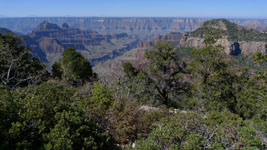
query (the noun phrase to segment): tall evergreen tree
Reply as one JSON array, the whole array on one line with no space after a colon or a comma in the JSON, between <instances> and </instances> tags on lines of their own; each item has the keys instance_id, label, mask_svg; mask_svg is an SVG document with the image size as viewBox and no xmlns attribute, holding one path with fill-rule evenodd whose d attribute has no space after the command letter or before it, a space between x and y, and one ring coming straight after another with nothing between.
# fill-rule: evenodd
<instances>
[{"instance_id":1,"label":"tall evergreen tree","mask_svg":"<svg viewBox=\"0 0 267 150\"><path fill-rule=\"evenodd\" d=\"M75 84L75 83L79 83L83 84L84 82L92 80L93 76L94 78L94 72L93 74L92 68L89 61L84 58L79 52L75 51L76 50L72 48L69 48L65 49L59 62L56 62L53 66L52 65L53 69L52 71L54 76L59 78L60 79L66 80L71 82Z\"/></svg>"}]
</instances>

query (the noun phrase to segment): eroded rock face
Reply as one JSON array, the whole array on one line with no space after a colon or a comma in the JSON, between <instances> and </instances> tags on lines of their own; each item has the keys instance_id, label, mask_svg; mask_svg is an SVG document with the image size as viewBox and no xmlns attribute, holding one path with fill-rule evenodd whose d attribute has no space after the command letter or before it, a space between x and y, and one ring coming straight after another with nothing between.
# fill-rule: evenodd
<instances>
[{"instance_id":1,"label":"eroded rock face","mask_svg":"<svg viewBox=\"0 0 267 150\"><path fill-rule=\"evenodd\" d=\"M204 38L196 37L186 34L185 33L181 39L180 44L181 47L194 47L199 49L205 46L204 42ZM216 44L219 44L225 47L225 52L228 54L230 54L230 48L232 44L228 41L227 37L222 37L220 40L219 38Z\"/></svg>"},{"instance_id":2,"label":"eroded rock face","mask_svg":"<svg viewBox=\"0 0 267 150\"><path fill-rule=\"evenodd\" d=\"M249 42L242 41L238 42L240 43L240 48L242 52L242 54L247 55L252 54L256 52L261 52L266 53L267 45L266 46L267 42L267 41L265 42Z\"/></svg>"},{"instance_id":3,"label":"eroded rock face","mask_svg":"<svg viewBox=\"0 0 267 150\"><path fill-rule=\"evenodd\" d=\"M216 24L209 23L205 25L205 23L206 23L210 21L204 22L204 24L201 25L200 28L207 27L207 28L220 29L226 31L227 29L227 28L226 24L222 21L223 19L222 20L218 20L216 23Z\"/></svg>"},{"instance_id":4,"label":"eroded rock face","mask_svg":"<svg viewBox=\"0 0 267 150\"><path fill-rule=\"evenodd\" d=\"M169 34L165 35L155 36L157 37L152 38L152 40L144 41L139 42L138 44L138 48L149 48L158 43L159 41L164 40L176 47L177 46L180 44L180 40L181 40L183 34L179 32L170 32Z\"/></svg>"},{"instance_id":5,"label":"eroded rock face","mask_svg":"<svg viewBox=\"0 0 267 150\"><path fill-rule=\"evenodd\" d=\"M92 46L99 45L100 42L104 40L109 41L112 37L108 35L103 35L96 33L98 32L91 31L85 30L87 31L83 31L79 29L75 29L69 28L67 24L65 22L62 26L63 28L58 27L56 24L49 23L47 22L42 22L37 28L37 29L32 32L29 36L34 39L42 41L52 39L57 40L58 43L64 48L71 47L75 49L84 50L85 46L83 45L88 45Z\"/></svg>"},{"instance_id":6,"label":"eroded rock face","mask_svg":"<svg viewBox=\"0 0 267 150\"><path fill-rule=\"evenodd\" d=\"M195 31L191 33L187 33L183 35L180 42L180 46L183 47L193 47L200 48L205 46L204 43L204 39L203 35L205 34L205 29L211 29L214 31L212 32L217 32L222 35L222 38L218 39L216 44L218 44L222 45L225 49L226 54L233 55L240 55L238 54L248 55L252 54L256 52L261 52L265 53L267 48L267 34L254 30L249 30L239 25L231 23L228 21L224 19L220 19L218 20L213 20L205 22L202 26ZM250 40L237 40L239 39L249 39L254 38ZM237 36L236 40L232 40ZM253 35L249 35L250 32ZM245 37L247 36L251 37L249 38Z\"/></svg>"},{"instance_id":7,"label":"eroded rock face","mask_svg":"<svg viewBox=\"0 0 267 150\"><path fill-rule=\"evenodd\" d=\"M237 55L239 54L248 55L252 54L256 52L261 52L265 53L267 49L267 41L265 42L259 42L235 41L229 41L227 37L222 37L222 38L218 40L216 44L218 44L222 45L225 49L226 54ZM181 38L180 45L182 47L193 47L200 48L205 46L203 42L204 42L204 39L199 37L196 37L185 35ZM235 48L237 47L238 44L239 49Z\"/></svg>"},{"instance_id":8,"label":"eroded rock face","mask_svg":"<svg viewBox=\"0 0 267 150\"><path fill-rule=\"evenodd\" d=\"M79 51L88 59L94 64L94 63L115 57L122 54L122 52L127 51L131 49L137 45L137 39L125 33L117 34L110 34L102 35L97 32L88 30L82 30L74 28L70 28L68 24L64 23L61 28L58 25L46 22L43 22L31 33L26 36L24 36L26 40L26 45L31 48L34 56L40 58L47 66L49 70L54 62L59 60L61 55L66 48L71 47Z\"/></svg>"}]
</instances>

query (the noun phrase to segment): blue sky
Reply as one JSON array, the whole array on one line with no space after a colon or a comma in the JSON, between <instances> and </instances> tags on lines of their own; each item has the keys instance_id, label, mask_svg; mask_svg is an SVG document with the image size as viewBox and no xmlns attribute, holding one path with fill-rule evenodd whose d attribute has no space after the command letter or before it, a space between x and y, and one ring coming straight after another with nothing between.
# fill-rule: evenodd
<instances>
[{"instance_id":1,"label":"blue sky","mask_svg":"<svg viewBox=\"0 0 267 150\"><path fill-rule=\"evenodd\" d=\"M145 17L212 17L253 18L267 18L267 0L0 0L0 16L13 17L45 16L121 16L126 17L128 16Z\"/></svg>"}]
</instances>

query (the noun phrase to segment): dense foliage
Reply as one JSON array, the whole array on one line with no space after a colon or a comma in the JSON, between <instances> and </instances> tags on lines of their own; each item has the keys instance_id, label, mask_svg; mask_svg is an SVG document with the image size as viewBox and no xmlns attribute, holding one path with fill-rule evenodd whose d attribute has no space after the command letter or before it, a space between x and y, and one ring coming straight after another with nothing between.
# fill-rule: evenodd
<instances>
[{"instance_id":1,"label":"dense foliage","mask_svg":"<svg viewBox=\"0 0 267 150\"><path fill-rule=\"evenodd\" d=\"M241 63L236 57L230 58L224 53L224 48L220 45L216 45L216 40L221 37L209 31L206 35L204 42L206 46L200 49L193 48L189 51L185 53L185 48L180 48L176 49L176 57L182 56L178 60L187 60L182 77L183 81L188 85L189 89L183 93L174 93L176 102L165 106L191 111L190 113L185 112L176 114L174 116L164 117L161 122L157 122L148 136L137 141L136 149L244 149L266 149L266 126L266 113L267 108L266 89L266 71L262 71L262 66L257 69L256 65L246 67L245 63ZM154 82L147 82L143 84L151 76L155 79L157 74L148 75L151 68L144 70L139 70L133 67L134 72L138 72L136 77L129 78L129 74L126 69L127 87L143 87L152 96L153 94L157 95L154 88L148 88ZM158 72L161 69L153 66L153 61L157 64L164 62L157 57L164 56L168 56L161 51L158 56L146 57L151 60L150 67L155 67ZM156 47L146 53L151 54L158 55L154 51L159 51L170 48L168 44L163 47L159 47L161 43ZM138 99L143 103L142 96L145 94L132 90L129 94ZM267 56L256 53L254 59L258 62L264 62ZM191 128L187 127L190 120L190 115L193 123ZM145 74L147 77L140 78L138 74ZM139 84L135 80L145 80ZM168 64L170 70L173 64ZM209 118L210 115L215 115L214 118ZM152 104L146 102L144 104ZM167 76L166 73L162 76ZM177 60L172 58L171 60ZM177 117L180 119L175 119Z\"/></svg>"},{"instance_id":2,"label":"dense foliage","mask_svg":"<svg viewBox=\"0 0 267 150\"><path fill-rule=\"evenodd\" d=\"M162 150L173 149L182 150L245 149L262 150L267 149L267 74L262 63L266 62L267 54L256 53L250 60L254 60L260 69L252 68L245 63L240 64L240 58L229 58L225 53L221 45L216 45L216 40L221 37L210 33L206 33L204 42L205 46L201 49L191 48L175 48L163 40L145 53L147 61L146 67L141 69L136 67L130 63L123 64L125 75L117 81L108 83L95 80L96 76L93 72L89 62L81 54L70 48L65 50L60 61L53 65L53 75L47 81L43 79L44 67L37 59L32 58L29 52L17 38L10 35L3 38L0 44L2 83L0 89L0 149L25 149L29 150L42 149L47 150L112 149ZM12 77L7 84L3 84L3 80L7 78L8 72L12 72ZM30 75L35 82L19 82ZM10 57L16 60L14 64L10 61ZM20 86L15 86L18 82ZM13 69L17 71L8 71Z\"/></svg>"},{"instance_id":3,"label":"dense foliage","mask_svg":"<svg viewBox=\"0 0 267 150\"><path fill-rule=\"evenodd\" d=\"M165 118L155 124L155 128L151 132L146 139L141 139L137 141L136 149L161 149L184 150L191 150L214 149L218 150L229 149L264 149L261 139L261 134L257 134L254 123L250 121L244 121L237 115L226 113L211 112L205 115L196 113L178 113L173 116Z\"/></svg>"},{"instance_id":4,"label":"dense foliage","mask_svg":"<svg viewBox=\"0 0 267 150\"><path fill-rule=\"evenodd\" d=\"M110 140L108 134L102 129L98 123L90 118L85 111L86 104L84 106L82 101L75 101L72 97L77 89L70 87L64 87L57 83L44 83L39 86L33 87L30 92L22 97L17 99L15 106L10 106L9 99L5 98L5 95L1 95L1 108L4 112L3 117L7 117L0 121L5 121L4 126L1 126L1 149L59 149L102 149L109 146L109 142ZM15 117L13 121L9 120L9 116Z\"/></svg>"},{"instance_id":5,"label":"dense foliage","mask_svg":"<svg viewBox=\"0 0 267 150\"><path fill-rule=\"evenodd\" d=\"M169 44L165 41L161 41L156 45L150 50L145 53L145 58L150 59L149 67L144 71L136 71L136 69L128 63L124 64L123 66L126 73L126 78L128 78L128 82L126 82L130 93L140 92L142 89L142 96L146 96L142 99L145 101L154 100L150 103L159 105L164 104L164 105L177 107L179 101L184 98L189 90L190 85L184 81L186 73L187 73L186 66L185 62L178 57L175 50L173 46ZM136 85L136 81L141 83Z\"/></svg>"}]
</instances>

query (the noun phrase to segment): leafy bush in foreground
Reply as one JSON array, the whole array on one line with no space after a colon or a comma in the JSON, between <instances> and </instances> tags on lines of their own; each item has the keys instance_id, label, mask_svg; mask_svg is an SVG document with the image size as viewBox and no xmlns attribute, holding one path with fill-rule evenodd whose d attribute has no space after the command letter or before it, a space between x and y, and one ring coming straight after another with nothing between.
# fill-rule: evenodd
<instances>
[{"instance_id":1,"label":"leafy bush in foreground","mask_svg":"<svg viewBox=\"0 0 267 150\"><path fill-rule=\"evenodd\" d=\"M47 83L34 87L25 97L18 102L20 107L17 108L16 113L19 115L10 122L9 129L5 129L8 133L3 139L4 143L1 142L0 147L3 149L9 148L14 149L53 149L57 150L64 149L108 149L110 144L110 139L107 133L93 120L87 116L85 110L82 106L79 101L74 101L70 98L74 93L76 89L69 87L64 87L56 83ZM13 118L3 118L2 123L8 123L8 120ZM2 112L7 114L10 112Z\"/></svg>"},{"instance_id":2,"label":"leafy bush in foreground","mask_svg":"<svg viewBox=\"0 0 267 150\"><path fill-rule=\"evenodd\" d=\"M156 149L189 150L216 149L263 149L267 146L264 140L255 128L253 126L255 124L250 121L246 121L236 115L229 113L224 113L212 112L207 114L187 113L179 113L167 118L163 119L155 125L155 127L152 131L147 138L138 140L136 146L136 150L152 150Z\"/></svg>"}]
</instances>

